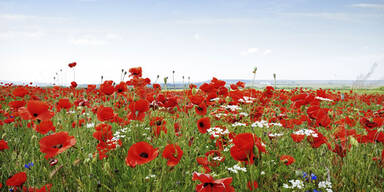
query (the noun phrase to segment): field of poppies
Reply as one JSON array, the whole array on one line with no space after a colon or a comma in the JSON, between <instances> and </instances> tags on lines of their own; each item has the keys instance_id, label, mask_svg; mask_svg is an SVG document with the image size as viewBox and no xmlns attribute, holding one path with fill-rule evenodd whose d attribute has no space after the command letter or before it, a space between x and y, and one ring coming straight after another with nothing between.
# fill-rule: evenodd
<instances>
[{"instance_id":1,"label":"field of poppies","mask_svg":"<svg viewBox=\"0 0 384 192\"><path fill-rule=\"evenodd\" d=\"M200 192L263 191L308 191L312 192L349 191L382 191L384 187L384 95L356 93L352 91L342 93L323 89L314 90L297 88L290 90L278 89L268 86L261 90L246 88L243 82L229 85L215 78L199 87L191 84L183 91L168 90L158 84L152 84L148 78L142 77L142 69L138 67L127 70L130 79L121 82L105 81L99 86L89 84L86 89L77 87L76 82L72 82L70 87L38 87L33 85L17 86L1 83L0 91L0 191L160 191L165 192L196 191Z\"/></svg>"}]
</instances>

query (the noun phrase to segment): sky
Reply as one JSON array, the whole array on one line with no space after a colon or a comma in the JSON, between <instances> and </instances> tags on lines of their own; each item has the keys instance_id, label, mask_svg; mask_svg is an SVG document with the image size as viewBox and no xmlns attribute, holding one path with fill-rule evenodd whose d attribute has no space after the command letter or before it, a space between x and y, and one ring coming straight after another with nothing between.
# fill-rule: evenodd
<instances>
[{"instance_id":1,"label":"sky","mask_svg":"<svg viewBox=\"0 0 384 192\"><path fill-rule=\"evenodd\" d=\"M79 83L99 83L101 75L106 80L120 81L121 70L141 66L143 70L143 76L148 77L154 82L159 74L161 83L164 77L172 78L172 71L175 71L175 81L181 82L183 76L194 82L208 80L214 77L221 79L252 79L254 67L257 67L256 79L271 80L276 72L277 79L292 80L352 80L369 72L376 61L377 65L369 79L384 79L384 0L196 0L192 1L170 0L159 1L150 0L0 0L0 80L51 83L56 75L56 83L68 84L73 78L73 71L67 67L70 62L77 62L75 69L75 80Z\"/></svg>"}]
</instances>

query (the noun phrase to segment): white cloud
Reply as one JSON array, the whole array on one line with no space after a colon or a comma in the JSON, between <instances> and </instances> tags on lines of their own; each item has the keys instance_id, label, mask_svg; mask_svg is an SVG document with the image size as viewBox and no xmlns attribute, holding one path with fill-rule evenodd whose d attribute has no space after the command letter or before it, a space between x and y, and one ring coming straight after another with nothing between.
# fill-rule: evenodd
<instances>
[{"instance_id":1,"label":"white cloud","mask_svg":"<svg viewBox=\"0 0 384 192\"><path fill-rule=\"evenodd\" d=\"M264 49L263 55L267 55L271 53L272 51L270 49L266 49L265 51Z\"/></svg>"},{"instance_id":2,"label":"white cloud","mask_svg":"<svg viewBox=\"0 0 384 192\"><path fill-rule=\"evenodd\" d=\"M84 46L95 45L104 45L110 43L110 42L122 39L120 35L112 33L108 33L104 35L85 34L74 37L71 37L69 40L70 43L74 45Z\"/></svg>"},{"instance_id":3,"label":"white cloud","mask_svg":"<svg viewBox=\"0 0 384 192\"><path fill-rule=\"evenodd\" d=\"M364 3L360 3L358 4L353 4L350 6L360 8L365 8L380 9L384 9L384 4L376 4Z\"/></svg>"},{"instance_id":4,"label":"white cloud","mask_svg":"<svg viewBox=\"0 0 384 192\"><path fill-rule=\"evenodd\" d=\"M319 18L323 19L336 20L351 20L351 16L345 13L341 13L335 12L337 13L331 12L303 12L299 13L283 13L283 15L287 16L291 16L308 17Z\"/></svg>"},{"instance_id":5,"label":"white cloud","mask_svg":"<svg viewBox=\"0 0 384 192\"><path fill-rule=\"evenodd\" d=\"M247 48L249 49L240 53L242 55L257 54L259 52L259 48Z\"/></svg>"},{"instance_id":6,"label":"white cloud","mask_svg":"<svg viewBox=\"0 0 384 192\"><path fill-rule=\"evenodd\" d=\"M120 35L112 33L108 33L106 36L106 39L109 40L121 40L122 38Z\"/></svg>"},{"instance_id":7,"label":"white cloud","mask_svg":"<svg viewBox=\"0 0 384 192\"><path fill-rule=\"evenodd\" d=\"M105 45L107 42L105 40L101 40L91 35L82 35L84 36L75 37L77 38L72 38L70 39L70 43L74 45Z\"/></svg>"},{"instance_id":8,"label":"white cloud","mask_svg":"<svg viewBox=\"0 0 384 192\"><path fill-rule=\"evenodd\" d=\"M209 18L205 19L186 19L176 20L175 23L178 24L184 24L191 25L189 24L196 25L204 25L223 24L250 24L255 22L256 21L252 19L242 18Z\"/></svg>"},{"instance_id":9,"label":"white cloud","mask_svg":"<svg viewBox=\"0 0 384 192\"><path fill-rule=\"evenodd\" d=\"M13 40L21 40L28 39L26 40L34 39L38 39L44 36L45 34L44 32L40 31L6 31L4 32L0 32L0 41Z\"/></svg>"},{"instance_id":10,"label":"white cloud","mask_svg":"<svg viewBox=\"0 0 384 192\"><path fill-rule=\"evenodd\" d=\"M197 33L194 34L194 39L197 40L199 40L200 39L200 35Z\"/></svg>"},{"instance_id":11,"label":"white cloud","mask_svg":"<svg viewBox=\"0 0 384 192\"><path fill-rule=\"evenodd\" d=\"M249 55L267 55L271 53L273 51L269 49L252 48L249 48L245 51L242 51L240 54L244 56Z\"/></svg>"},{"instance_id":12,"label":"white cloud","mask_svg":"<svg viewBox=\"0 0 384 192\"><path fill-rule=\"evenodd\" d=\"M0 14L0 22L12 22L13 25L15 21L16 22L28 22L28 24L35 23L61 23L65 22L69 20L69 18L59 17L55 17L37 16L32 15L16 14Z\"/></svg>"},{"instance_id":13,"label":"white cloud","mask_svg":"<svg viewBox=\"0 0 384 192\"><path fill-rule=\"evenodd\" d=\"M15 21L20 20L18 21L22 20L33 19L37 17L33 16L30 16L18 14L3 14L1 15L0 16L0 20L4 20Z\"/></svg>"}]
</instances>

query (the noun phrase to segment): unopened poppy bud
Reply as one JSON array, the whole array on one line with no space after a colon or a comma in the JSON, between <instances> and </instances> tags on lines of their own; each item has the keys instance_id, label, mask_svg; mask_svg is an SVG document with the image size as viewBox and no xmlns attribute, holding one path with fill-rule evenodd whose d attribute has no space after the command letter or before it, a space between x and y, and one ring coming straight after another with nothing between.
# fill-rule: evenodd
<instances>
[{"instance_id":1,"label":"unopened poppy bud","mask_svg":"<svg viewBox=\"0 0 384 192\"><path fill-rule=\"evenodd\" d=\"M31 138L31 140L36 139L37 139L37 136L35 135L34 134Z\"/></svg>"},{"instance_id":2,"label":"unopened poppy bud","mask_svg":"<svg viewBox=\"0 0 384 192\"><path fill-rule=\"evenodd\" d=\"M53 166L57 164L58 162L58 160L56 159L51 159L49 162L50 166Z\"/></svg>"}]
</instances>

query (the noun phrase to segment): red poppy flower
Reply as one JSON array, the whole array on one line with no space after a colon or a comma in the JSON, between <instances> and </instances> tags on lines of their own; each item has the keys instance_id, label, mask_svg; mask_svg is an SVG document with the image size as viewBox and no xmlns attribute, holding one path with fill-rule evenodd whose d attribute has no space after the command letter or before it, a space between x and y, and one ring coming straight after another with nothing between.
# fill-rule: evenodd
<instances>
[{"instance_id":1,"label":"red poppy flower","mask_svg":"<svg viewBox=\"0 0 384 192\"><path fill-rule=\"evenodd\" d=\"M68 100L70 99L64 98L61 99L60 98L56 105L59 112L62 108L63 109L69 110L72 106L72 103Z\"/></svg>"},{"instance_id":2,"label":"red poppy flower","mask_svg":"<svg viewBox=\"0 0 384 192\"><path fill-rule=\"evenodd\" d=\"M147 163L153 160L157 157L159 152L158 149L159 148L152 148L154 147L146 142L137 142L130 147L128 151L128 154L125 161L127 165L131 167L136 167L134 166L139 165Z\"/></svg>"},{"instance_id":3,"label":"red poppy flower","mask_svg":"<svg viewBox=\"0 0 384 192\"><path fill-rule=\"evenodd\" d=\"M305 135L303 134L295 134L293 133L290 135L294 142L296 143L300 143L305 137Z\"/></svg>"},{"instance_id":4,"label":"red poppy flower","mask_svg":"<svg viewBox=\"0 0 384 192\"><path fill-rule=\"evenodd\" d=\"M56 130L56 129L53 125L52 121L50 120L43 120L45 121L41 121L40 124L39 124L35 126L35 130L39 133L44 135L45 134L49 132L51 129L54 133Z\"/></svg>"},{"instance_id":5,"label":"red poppy flower","mask_svg":"<svg viewBox=\"0 0 384 192\"><path fill-rule=\"evenodd\" d=\"M9 107L17 111L20 107L24 107L26 103L25 101L21 100L22 101L14 100L16 101L12 101L8 103Z\"/></svg>"},{"instance_id":6,"label":"red poppy flower","mask_svg":"<svg viewBox=\"0 0 384 192\"><path fill-rule=\"evenodd\" d=\"M195 107L195 111L198 115L202 115L202 116L206 115L207 111L207 106L203 103L199 104L199 105Z\"/></svg>"},{"instance_id":7,"label":"red poppy flower","mask_svg":"<svg viewBox=\"0 0 384 192\"><path fill-rule=\"evenodd\" d=\"M238 146L234 145L236 146L231 147L230 152L231 155L233 159L237 161L244 162L247 164L253 164L254 160L254 154L253 150L247 150L243 149Z\"/></svg>"},{"instance_id":8,"label":"red poppy flower","mask_svg":"<svg viewBox=\"0 0 384 192\"><path fill-rule=\"evenodd\" d=\"M203 96L199 95L193 95L189 97L190 100L193 104L198 105L203 102L205 98Z\"/></svg>"},{"instance_id":9,"label":"red poppy flower","mask_svg":"<svg viewBox=\"0 0 384 192\"><path fill-rule=\"evenodd\" d=\"M69 63L68 66L71 68L75 67L77 64L76 62L71 62L73 63Z\"/></svg>"},{"instance_id":10,"label":"red poppy flower","mask_svg":"<svg viewBox=\"0 0 384 192\"><path fill-rule=\"evenodd\" d=\"M164 118L160 117L152 117L150 122L150 126L162 126L166 124L166 120L165 122Z\"/></svg>"},{"instance_id":11,"label":"red poppy flower","mask_svg":"<svg viewBox=\"0 0 384 192\"><path fill-rule=\"evenodd\" d=\"M273 96L274 92L274 88L271 86L266 86L263 93L263 96L269 98Z\"/></svg>"},{"instance_id":12,"label":"red poppy flower","mask_svg":"<svg viewBox=\"0 0 384 192\"><path fill-rule=\"evenodd\" d=\"M197 125L199 132L204 134L205 133L208 131L206 130L210 128L210 126L211 126L209 117L204 117L202 118L197 121Z\"/></svg>"},{"instance_id":13,"label":"red poppy flower","mask_svg":"<svg viewBox=\"0 0 384 192\"><path fill-rule=\"evenodd\" d=\"M155 137L159 137L162 131L163 132L166 134L167 134L167 129L165 125L161 126L156 126L152 127L152 131L153 131Z\"/></svg>"},{"instance_id":14,"label":"red poppy flower","mask_svg":"<svg viewBox=\"0 0 384 192\"><path fill-rule=\"evenodd\" d=\"M284 163L285 165L289 165L295 162L295 159L291 156L287 155L283 155L280 157L280 161Z\"/></svg>"},{"instance_id":15,"label":"red poppy flower","mask_svg":"<svg viewBox=\"0 0 384 192\"><path fill-rule=\"evenodd\" d=\"M130 76L137 77L142 77L142 68L141 67L137 67L135 68L131 68L129 69L130 75Z\"/></svg>"},{"instance_id":16,"label":"red poppy flower","mask_svg":"<svg viewBox=\"0 0 384 192\"><path fill-rule=\"evenodd\" d=\"M97 117L99 121L108 121L113 119L114 117L114 112L112 108L110 107L108 107L100 106L97 111Z\"/></svg>"},{"instance_id":17,"label":"red poppy flower","mask_svg":"<svg viewBox=\"0 0 384 192\"><path fill-rule=\"evenodd\" d=\"M7 149L8 149L8 143L4 140L0 140L0 151Z\"/></svg>"},{"instance_id":18,"label":"red poppy flower","mask_svg":"<svg viewBox=\"0 0 384 192\"><path fill-rule=\"evenodd\" d=\"M153 89L161 90L161 85L159 84L155 84L157 83L153 84Z\"/></svg>"},{"instance_id":19,"label":"red poppy flower","mask_svg":"<svg viewBox=\"0 0 384 192\"><path fill-rule=\"evenodd\" d=\"M199 180L201 183L196 186L196 191L199 192L233 192L236 190L230 185L232 182L232 177L223 178L223 179L214 180L212 176L208 174L203 174L194 172L192 180L195 181L195 180Z\"/></svg>"},{"instance_id":20,"label":"red poppy flower","mask_svg":"<svg viewBox=\"0 0 384 192\"><path fill-rule=\"evenodd\" d=\"M233 140L234 145L230 150L231 155L235 160L249 164L252 164L254 161L254 148L255 144L258 149L259 155L263 152L265 153L266 152L265 147L260 138L250 133L241 133L236 136Z\"/></svg>"},{"instance_id":21,"label":"red poppy flower","mask_svg":"<svg viewBox=\"0 0 384 192\"><path fill-rule=\"evenodd\" d=\"M202 165L205 170L205 173L210 173L211 171L210 167L209 166L209 162L207 157L197 157L196 160L199 165Z\"/></svg>"},{"instance_id":22,"label":"red poppy flower","mask_svg":"<svg viewBox=\"0 0 384 192\"><path fill-rule=\"evenodd\" d=\"M104 81L103 84L100 85L100 91L106 95L112 95L114 93L115 89L115 87L113 85L113 81L109 80L108 81Z\"/></svg>"},{"instance_id":23,"label":"red poppy flower","mask_svg":"<svg viewBox=\"0 0 384 192\"><path fill-rule=\"evenodd\" d=\"M258 182L257 181L253 181L253 185L252 186L251 181L248 181L247 186L250 191L256 190L258 187Z\"/></svg>"},{"instance_id":24,"label":"red poppy flower","mask_svg":"<svg viewBox=\"0 0 384 192\"><path fill-rule=\"evenodd\" d=\"M190 84L189 87L190 89L197 88L197 85L193 84Z\"/></svg>"},{"instance_id":25,"label":"red poppy flower","mask_svg":"<svg viewBox=\"0 0 384 192\"><path fill-rule=\"evenodd\" d=\"M298 108L303 105L306 105L313 101L315 98L315 96L314 95L310 95L305 93L301 93L303 94L296 95L291 98L291 101L294 102L294 106L297 108Z\"/></svg>"},{"instance_id":26,"label":"red poppy flower","mask_svg":"<svg viewBox=\"0 0 384 192\"><path fill-rule=\"evenodd\" d=\"M361 118L360 120L360 124L364 126L364 128L369 129L373 129L381 126L382 123L376 119L375 119L372 121L371 121L366 118Z\"/></svg>"},{"instance_id":27,"label":"red poppy flower","mask_svg":"<svg viewBox=\"0 0 384 192\"><path fill-rule=\"evenodd\" d=\"M77 87L77 83L74 81L72 81L71 84L71 88L76 88Z\"/></svg>"},{"instance_id":28,"label":"red poppy flower","mask_svg":"<svg viewBox=\"0 0 384 192\"><path fill-rule=\"evenodd\" d=\"M27 104L27 108L21 107L18 111L21 117L26 120L33 120L37 119L42 120L48 120L52 118L53 117L53 113L52 113L48 110L49 108L48 104L44 103L46 102L35 100L29 100Z\"/></svg>"},{"instance_id":29,"label":"red poppy flower","mask_svg":"<svg viewBox=\"0 0 384 192\"><path fill-rule=\"evenodd\" d=\"M87 85L87 91L91 92L92 91L96 89L96 85L92 84L88 84L90 85Z\"/></svg>"},{"instance_id":30,"label":"red poppy flower","mask_svg":"<svg viewBox=\"0 0 384 192\"><path fill-rule=\"evenodd\" d=\"M108 142L106 141L113 139L112 126L108 124L100 124L95 127L96 131L96 132L93 133L93 137L100 141L101 142Z\"/></svg>"},{"instance_id":31,"label":"red poppy flower","mask_svg":"<svg viewBox=\"0 0 384 192\"><path fill-rule=\"evenodd\" d=\"M145 116L145 112L149 110L149 106L150 106L149 102L145 99L141 99L130 103L129 108L131 111L128 116L129 119L134 120L143 120Z\"/></svg>"},{"instance_id":32,"label":"red poppy flower","mask_svg":"<svg viewBox=\"0 0 384 192\"><path fill-rule=\"evenodd\" d=\"M332 151L334 152L342 158L344 158L345 157L347 153L347 149L345 145L345 142L341 144L337 143L335 145L334 149Z\"/></svg>"},{"instance_id":33,"label":"red poppy flower","mask_svg":"<svg viewBox=\"0 0 384 192\"><path fill-rule=\"evenodd\" d=\"M14 89L12 93L15 97L23 97L28 94L28 90L24 87L18 87Z\"/></svg>"},{"instance_id":34,"label":"red poppy flower","mask_svg":"<svg viewBox=\"0 0 384 192\"><path fill-rule=\"evenodd\" d=\"M230 87L232 90L238 90L238 86L235 84L231 84Z\"/></svg>"},{"instance_id":35,"label":"red poppy flower","mask_svg":"<svg viewBox=\"0 0 384 192\"><path fill-rule=\"evenodd\" d=\"M330 150L331 148L331 147L327 140L327 138L322 134L316 130L314 129L311 130L315 131L316 135L316 137L314 134L307 136L307 140L311 145L312 148L319 148L322 144L326 144Z\"/></svg>"},{"instance_id":36,"label":"red poppy flower","mask_svg":"<svg viewBox=\"0 0 384 192\"><path fill-rule=\"evenodd\" d=\"M54 134L46 136L41 139L40 140L39 145L40 143L40 150L41 152L46 154L45 157L46 159L51 158L63 152L76 144L76 140L73 136L69 136L67 132L59 132Z\"/></svg>"},{"instance_id":37,"label":"red poppy flower","mask_svg":"<svg viewBox=\"0 0 384 192\"><path fill-rule=\"evenodd\" d=\"M115 91L119 94L126 92L128 90L127 88L127 84L123 81L121 82L117 85L115 87Z\"/></svg>"},{"instance_id":38,"label":"red poppy flower","mask_svg":"<svg viewBox=\"0 0 384 192\"><path fill-rule=\"evenodd\" d=\"M316 120L317 125L325 127L329 127L327 126L330 125L330 121L331 123L328 113L329 109L325 108L321 108L318 106L312 106L308 108L307 112L309 117Z\"/></svg>"},{"instance_id":39,"label":"red poppy flower","mask_svg":"<svg viewBox=\"0 0 384 192\"><path fill-rule=\"evenodd\" d=\"M168 160L167 163L168 166L173 167L171 166L176 166L179 162L183 154L183 152L179 146L175 144L168 144L164 149L162 155L162 157Z\"/></svg>"},{"instance_id":40,"label":"red poppy flower","mask_svg":"<svg viewBox=\"0 0 384 192\"><path fill-rule=\"evenodd\" d=\"M182 136L181 131L180 125L177 121L174 125L174 131L176 136L181 136L181 134Z\"/></svg>"},{"instance_id":41,"label":"red poppy flower","mask_svg":"<svg viewBox=\"0 0 384 192\"><path fill-rule=\"evenodd\" d=\"M17 173L11 177L6 181L6 185L8 186L12 186L17 187L22 185L26 182L27 178L27 174L24 172L20 172L18 173Z\"/></svg>"},{"instance_id":42,"label":"red poppy flower","mask_svg":"<svg viewBox=\"0 0 384 192\"><path fill-rule=\"evenodd\" d=\"M45 185L39 189L34 187L32 187L26 188L24 185L23 190L25 192L50 192L51 190L52 184L47 184Z\"/></svg>"},{"instance_id":43,"label":"red poppy flower","mask_svg":"<svg viewBox=\"0 0 384 192\"><path fill-rule=\"evenodd\" d=\"M240 87L245 88L245 84L246 83L239 81L235 84Z\"/></svg>"}]
</instances>

